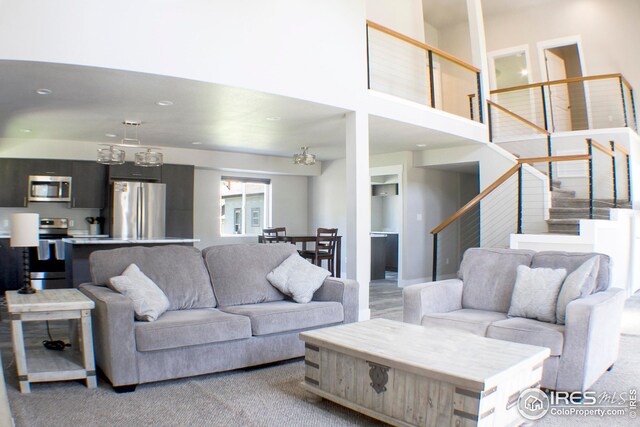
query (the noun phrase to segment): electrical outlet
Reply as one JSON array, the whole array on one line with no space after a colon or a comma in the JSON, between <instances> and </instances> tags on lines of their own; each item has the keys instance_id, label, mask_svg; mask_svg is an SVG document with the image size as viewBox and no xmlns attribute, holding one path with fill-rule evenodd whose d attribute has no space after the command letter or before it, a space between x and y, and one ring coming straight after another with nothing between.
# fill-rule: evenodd
<instances>
[{"instance_id":1,"label":"electrical outlet","mask_svg":"<svg viewBox=\"0 0 640 427\"><path fill-rule=\"evenodd\" d=\"M449 265L450 261L450 259L448 258L446 258L445 263L447 265Z\"/></svg>"},{"instance_id":2,"label":"electrical outlet","mask_svg":"<svg viewBox=\"0 0 640 427\"><path fill-rule=\"evenodd\" d=\"M422 215L423 214L419 213L417 215L417 221L422 221Z\"/></svg>"},{"instance_id":3,"label":"electrical outlet","mask_svg":"<svg viewBox=\"0 0 640 427\"><path fill-rule=\"evenodd\" d=\"M69 221L69 227L74 227L75 223L75 221L71 219Z\"/></svg>"}]
</instances>

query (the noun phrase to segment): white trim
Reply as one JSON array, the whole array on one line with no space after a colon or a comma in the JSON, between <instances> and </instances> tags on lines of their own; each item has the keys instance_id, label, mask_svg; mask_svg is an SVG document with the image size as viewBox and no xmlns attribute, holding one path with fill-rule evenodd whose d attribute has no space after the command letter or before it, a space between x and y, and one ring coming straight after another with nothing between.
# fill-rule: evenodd
<instances>
[{"instance_id":1,"label":"white trim","mask_svg":"<svg viewBox=\"0 0 640 427\"><path fill-rule=\"evenodd\" d=\"M536 43L541 76L548 81L546 66L544 60L544 50L548 49L576 44L577 46L581 69L582 75L584 76L588 75L585 65L584 56L584 52L582 48L582 40L580 35L573 35L559 38L541 41Z\"/></svg>"}]
</instances>

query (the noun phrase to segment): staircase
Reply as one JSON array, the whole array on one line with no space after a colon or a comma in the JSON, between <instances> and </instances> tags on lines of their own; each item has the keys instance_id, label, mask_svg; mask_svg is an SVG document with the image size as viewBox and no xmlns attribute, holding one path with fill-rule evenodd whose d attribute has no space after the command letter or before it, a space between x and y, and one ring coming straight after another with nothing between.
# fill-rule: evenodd
<instances>
[{"instance_id":1,"label":"staircase","mask_svg":"<svg viewBox=\"0 0 640 427\"><path fill-rule=\"evenodd\" d=\"M561 181L554 180L552 183L552 206L549 211L548 228L548 232L552 234L561 234L580 235L579 224L581 219L590 219L589 199L577 198L575 191L563 190ZM593 219L610 220L610 209L615 207L612 200L602 200L594 199L593 204ZM629 202L618 202L618 208L630 208Z\"/></svg>"}]
</instances>

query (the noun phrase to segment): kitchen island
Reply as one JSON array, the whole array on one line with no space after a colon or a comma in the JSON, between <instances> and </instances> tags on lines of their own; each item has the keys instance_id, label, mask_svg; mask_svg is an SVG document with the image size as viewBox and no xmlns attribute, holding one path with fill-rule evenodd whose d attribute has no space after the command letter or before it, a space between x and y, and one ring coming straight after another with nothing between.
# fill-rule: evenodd
<instances>
[{"instance_id":1,"label":"kitchen island","mask_svg":"<svg viewBox=\"0 0 640 427\"><path fill-rule=\"evenodd\" d=\"M91 237L83 237L81 238L68 238L62 239L65 244L65 267L67 283L68 287L76 287L82 283L91 282L91 277L89 267L89 255L96 250L106 250L132 246L143 246L174 245L191 246L200 239L174 238L129 239L115 238Z\"/></svg>"}]
</instances>

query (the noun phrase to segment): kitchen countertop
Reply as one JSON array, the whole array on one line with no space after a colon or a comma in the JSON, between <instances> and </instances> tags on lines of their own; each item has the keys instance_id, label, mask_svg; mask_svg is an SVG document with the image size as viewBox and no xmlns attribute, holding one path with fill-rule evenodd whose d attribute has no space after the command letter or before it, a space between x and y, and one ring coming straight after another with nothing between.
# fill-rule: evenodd
<instances>
[{"instance_id":1,"label":"kitchen countertop","mask_svg":"<svg viewBox=\"0 0 640 427\"><path fill-rule=\"evenodd\" d=\"M63 242L75 245L91 245L128 244L142 244L165 243L190 243L199 242L200 239L171 238L139 239L104 238L103 237L77 237L73 238L66 238L62 239Z\"/></svg>"}]
</instances>

